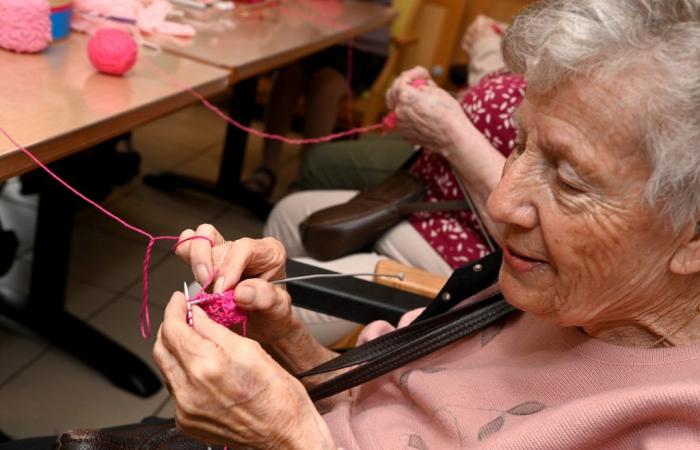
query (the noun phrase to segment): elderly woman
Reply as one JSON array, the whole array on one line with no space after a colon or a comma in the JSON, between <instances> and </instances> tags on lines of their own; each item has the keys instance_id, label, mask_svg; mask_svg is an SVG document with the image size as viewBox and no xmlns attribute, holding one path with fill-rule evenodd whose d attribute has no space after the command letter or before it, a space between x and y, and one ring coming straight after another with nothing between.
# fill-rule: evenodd
<instances>
[{"instance_id":1,"label":"elderly woman","mask_svg":"<svg viewBox=\"0 0 700 450\"><path fill-rule=\"evenodd\" d=\"M196 307L193 329L185 325L185 298L173 295L153 353L177 401L177 421L182 431L201 440L241 448L315 448L375 449L414 448L688 448L700 445L700 151L700 0L556 0L539 3L520 16L506 34L504 48L509 69L525 74L530 85L519 114L520 140L486 206L505 247L499 287L509 302L523 311L487 333L490 339L470 337L357 388L314 405L299 382L287 370L297 374L334 356L314 341L292 314L288 292L268 282L283 276L285 252L273 239L227 242L208 225L196 231L209 234L217 243L212 249L200 240L181 247L180 254L195 269L215 270L221 275L217 289L235 288L239 306L250 312L252 335L277 357L277 363L259 344L213 323ZM363 341L389 331L387 323L376 323L364 330ZM403 94L395 96L400 111Z\"/></svg>"}]
</instances>

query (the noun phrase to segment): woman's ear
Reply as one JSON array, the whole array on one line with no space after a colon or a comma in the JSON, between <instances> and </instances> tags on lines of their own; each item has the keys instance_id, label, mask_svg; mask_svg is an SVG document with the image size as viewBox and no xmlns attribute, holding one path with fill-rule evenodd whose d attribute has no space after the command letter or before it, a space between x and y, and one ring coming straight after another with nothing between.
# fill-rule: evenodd
<instances>
[{"instance_id":1,"label":"woman's ear","mask_svg":"<svg viewBox=\"0 0 700 450\"><path fill-rule=\"evenodd\" d=\"M693 236L682 244L676 251L671 259L669 268L673 273L681 275L690 275L700 273L700 221L695 226L695 231Z\"/></svg>"}]
</instances>

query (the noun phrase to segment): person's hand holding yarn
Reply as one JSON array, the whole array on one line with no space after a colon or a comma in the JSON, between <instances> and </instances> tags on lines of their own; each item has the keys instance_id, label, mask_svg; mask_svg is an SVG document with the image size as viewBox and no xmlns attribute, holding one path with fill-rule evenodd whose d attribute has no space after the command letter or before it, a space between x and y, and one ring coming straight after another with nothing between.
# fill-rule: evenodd
<instances>
[{"instance_id":1,"label":"person's hand holding yarn","mask_svg":"<svg viewBox=\"0 0 700 450\"><path fill-rule=\"evenodd\" d=\"M335 448L329 430L306 393L302 384L272 359L255 341L239 336L209 319L199 307L194 306L195 326L191 328L182 320L187 308L184 296L175 292L167 307L152 354L176 402L176 418L178 429L185 434L211 444L227 445L231 448L283 448L288 449Z\"/></svg>"},{"instance_id":2,"label":"person's hand holding yarn","mask_svg":"<svg viewBox=\"0 0 700 450\"><path fill-rule=\"evenodd\" d=\"M457 149L455 145L457 135L464 135L466 126L468 132L478 133L465 117L464 112L459 102L448 93L436 85L430 78L429 72L424 67L417 67L400 74L386 94L387 106L396 113L397 121L396 128L403 138L412 143L439 153L449 160ZM422 86L415 86L416 80L427 80Z\"/></svg>"},{"instance_id":3,"label":"person's hand holding yarn","mask_svg":"<svg viewBox=\"0 0 700 450\"><path fill-rule=\"evenodd\" d=\"M284 286L274 285L268 282L285 277L286 251L280 242L271 238L266 238L257 240L246 238L227 242L213 226L206 224L199 226L196 231L186 230L180 234L180 242L196 235L209 238L214 245L203 239L187 241L177 247L176 254L191 267L197 281L204 286L213 282L213 293L219 293L233 289L236 307L248 313L248 327L249 335L256 340L273 345L280 340L284 340L289 332L297 327L291 308L291 299Z\"/></svg>"},{"instance_id":4,"label":"person's hand holding yarn","mask_svg":"<svg viewBox=\"0 0 700 450\"><path fill-rule=\"evenodd\" d=\"M180 234L179 239L182 244L177 246L176 253L186 264L190 265L197 281L203 285L212 283L214 294L234 288L242 278L249 278L253 277L268 280L283 278L285 274L286 251L280 242L272 238L258 239L243 238L235 241L226 241L216 228L208 224L202 224L195 230L187 229ZM189 240L193 235L208 238L210 242L205 239Z\"/></svg>"}]
</instances>

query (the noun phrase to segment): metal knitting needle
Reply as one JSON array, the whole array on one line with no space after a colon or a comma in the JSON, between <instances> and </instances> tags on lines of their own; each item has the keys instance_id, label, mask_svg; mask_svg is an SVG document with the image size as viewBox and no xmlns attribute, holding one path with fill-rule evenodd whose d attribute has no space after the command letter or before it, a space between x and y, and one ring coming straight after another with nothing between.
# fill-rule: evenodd
<instances>
[{"instance_id":1,"label":"metal knitting needle","mask_svg":"<svg viewBox=\"0 0 700 450\"><path fill-rule=\"evenodd\" d=\"M187 302L187 309L186 320L188 324L188 325L192 326L193 324L193 315L192 311L191 302L189 301L190 297L189 295L187 282L183 282L184 287L183 291L185 295Z\"/></svg>"},{"instance_id":2,"label":"metal knitting needle","mask_svg":"<svg viewBox=\"0 0 700 450\"><path fill-rule=\"evenodd\" d=\"M453 174L458 184L460 189L464 196L469 208L473 214L476 221L479 227L479 229L487 244L490 250L493 252L495 251L496 247L492 241L487 229L484 225L482 220L463 182L458 173L453 169Z\"/></svg>"},{"instance_id":3,"label":"metal knitting needle","mask_svg":"<svg viewBox=\"0 0 700 450\"><path fill-rule=\"evenodd\" d=\"M362 276L370 276L390 278L395 278L404 281L405 277L405 273L402 272L398 274L386 274L364 273L340 274L318 274L302 276L292 277L276 280L271 281L272 284L284 284L290 282L300 281L312 279L333 278L340 278Z\"/></svg>"},{"instance_id":4,"label":"metal knitting needle","mask_svg":"<svg viewBox=\"0 0 700 450\"><path fill-rule=\"evenodd\" d=\"M398 274L386 274L364 273L340 274L317 274L293 277L270 281L270 283L275 285L304 280L330 278L343 278L361 276L372 276L388 278L395 278L403 282L405 278L405 273L402 272ZM191 305L195 305L210 300L203 297L203 299L188 301L188 317L191 316ZM187 293L187 287L185 282L185 293L189 300Z\"/></svg>"}]
</instances>

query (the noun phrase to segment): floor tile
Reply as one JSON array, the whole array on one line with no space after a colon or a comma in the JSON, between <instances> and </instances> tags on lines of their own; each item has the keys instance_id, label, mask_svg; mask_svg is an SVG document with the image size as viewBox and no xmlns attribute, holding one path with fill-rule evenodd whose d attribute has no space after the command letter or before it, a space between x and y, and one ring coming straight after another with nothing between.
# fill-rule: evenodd
<instances>
[{"instance_id":1,"label":"floor tile","mask_svg":"<svg viewBox=\"0 0 700 450\"><path fill-rule=\"evenodd\" d=\"M208 148L204 145L193 147L184 147L172 141L163 139L156 134L141 130L136 130L133 136L133 144L134 148L141 156L141 169L146 173L152 169L159 170L169 170L185 161L191 159L205 151Z\"/></svg>"},{"instance_id":2,"label":"floor tile","mask_svg":"<svg viewBox=\"0 0 700 450\"><path fill-rule=\"evenodd\" d=\"M72 314L81 319L85 320L89 318L96 312L107 304L111 300L115 298L115 294L107 290L75 280L69 280L67 285L66 302L66 309Z\"/></svg>"},{"instance_id":3,"label":"floor tile","mask_svg":"<svg viewBox=\"0 0 700 450\"><path fill-rule=\"evenodd\" d=\"M137 130L138 132L147 133L158 137L166 142L171 142L179 146L174 149L199 149L211 146L218 143L223 143L226 131L226 123L216 115L203 109L192 110L189 119L187 116L188 112L173 115L151 123Z\"/></svg>"},{"instance_id":4,"label":"floor tile","mask_svg":"<svg viewBox=\"0 0 700 450\"><path fill-rule=\"evenodd\" d=\"M235 240L243 237L258 238L262 237L263 222L251 213L240 207L235 206L231 206L222 214L215 219L212 223L227 240Z\"/></svg>"},{"instance_id":5,"label":"floor tile","mask_svg":"<svg viewBox=\"0 0 700 450\"><path fill-rule=\"evenodd\" d=\"M129 223L153 234L160 235L177 235L185 229L195 227L200 224L209 222L226 209L228 203L204 194L182 191L184 192L167 193L142 185L128 195L116 201L107 203L110 210ZM83 223L107 231L131 236L131 238L140 239L138 235L129 232L101 214L94 214L84 219Z\"/></svg>"},{"instance_id":6,"label":"floor tile","mask_svg":"<svg viewBox=\"0 0 700 450\"><path fill-rule=\"evenodd\" d=\"M32 264L31 255L24 255L17 258L14 262L8 273L1 277L0 278L0 287L8 289L20 294L28 294L31 278L31 272Z\"/></svg>"},{"instance_id":7,"label":"floor tile","mask_svg":"<svg viewBox=\"0 0 700 450\"><path fill-rule=\"evenodd\" d=\"M162 389L155 395L147 399L142 399L115 387L108 381L70 356L58 350L52 349L0 389L0 404L13 406L0 408L0 422L4 432L18 438L42 435L56 434L72 428L85 427L95 428L136 422L151 414L154 409L164 401L168 394L166 389Z\"/></svg>"},{"instance_id":8,"label":"floor tile","mask_svg":"<svg viewBox=\"0 0 700 450\"><path fill-rule=\"evenodd\" d=\"M83 226L77 226L74 233L70 262L69 277L74 280L89 284L111 292L119 292L136 282L140 281L142 276L142 264L147 241L139 242ZM157 262L165 255L165 251L155 247L153 254L153 261Z\"/></svg>"},{"instance_id":9,"label":"floor tile","mask_svg":"<svg viewBox=\"0 0 700 450\"><path fill-rule=\"evenodd\" d=\"M132 297L125 295L111 303L87 322L132 352L140 357L155 370L156 367L152 357L152 350L155 334L163 318L163 306L151 303L149 308L151 321L152 333L151 338L147 340L142 337L139 330L141 305L139 297Z\"/></svg>"},{"instance_id":10,"label":"floor tile","mask_svg":"<svg viewBox=\"0 0 700 450\"><path fill-rule=\"evenodd\" d=\"M49 344L35 336L27 335L24 331L19 329L4 319L0 321L0 362L0 386L8 382L10 377L14 375L47 348Z\"/></svg>"},{"instance_id":11,"label":"floor tile","mask_svg":"<svg viewBox=\"0 0 700 450\"><path fill-rule=\"evenodd\" d=\"M179 174L200 178L208 181L215 182L218 178L221 158L219 152L209 150L198 155L182 163L175 167L174 171Z\"/></svg>"},{"instance_id":12,"label":"floor tile","mask_svg":"<svg viewBox=\"0 0 700 450\"><path fill-rule=\"evenodd\" d=\"M174 291L183 291L183 282L189 282L193 281L192 270L173 254L169 257L166 257L163 262L151 270L149 280L149 302L155 305L166 305ZM134 298L141 298L142 294L142 286L139 284L131 287L127 293Z\"/></svg>"},{"instance_id":13,"label":"floor tile","mask_svg":"<svg viewBox=\"0 0 700 450\"><path fill-rule=\"evenodd\" d=\"M142 399L117 388L91 369L59 350L51 349L0 388L0 404L13 405L13 409L0 407L0 422L5 432L17 437L57 433L74 427L101 427L136 422L162 408L168 397L167 389L162 389L149 399ZM153 339L145 340L139 335L139 300L127 297L121 297L111 303L89 320L89 324L134 353L156 370L151 355ZM26 364L27 358L41 350L33 341L2 332L0 336L0 357L13 361L13 365ZM162 307L153 304L150 310L153 329L157 329L162 319Z\"/></svg>"}]
</instances>

